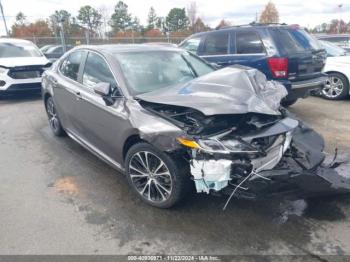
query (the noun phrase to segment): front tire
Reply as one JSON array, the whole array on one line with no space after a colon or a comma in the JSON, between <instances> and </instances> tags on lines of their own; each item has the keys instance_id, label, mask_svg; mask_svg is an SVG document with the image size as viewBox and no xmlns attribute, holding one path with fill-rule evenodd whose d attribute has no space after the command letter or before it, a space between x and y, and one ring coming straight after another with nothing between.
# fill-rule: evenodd
<instances>
[{"instance_id":1,"label":"front tire","mask_svg":"<svg viewBox=\"0 0 350 262\"><path fill-rule=\"evenodd\" d=\"M189 167L183 160L177 159L159 150L148 143L143 142L133 145L129 150L126 156L125 165L128 183L139 198L148 204L160 208L169 208L175 205L186 196L190 187L191 180L189 178Z\"/></svg>"},{"instance_id":2,"label":"front tire","mask_svg":"<svg viewBox=\"0 0 350 262\"><path fill-rule=\"evenodd\" d=\"M321 92L321 96L327 99L332 100L338 100L346 98L349 94L349 82L347 78L343 75L338 73L329 73L328 76L328 80L327 80L325 85L322 89Z\"/></svg>"},{"instance_id":3,"label":"front tire","mask_svg":"<svg viewBox=\"0 0 350 262\"><path fill-rule=\"evenodd\" d=\"M45 106L46 110L49 120L50 129L51 129L55 136L63 136L66 134L58 117L57 112L55 108L54 102L52 97L51 96L46 99Z\"/></svg>"}]
</instances>

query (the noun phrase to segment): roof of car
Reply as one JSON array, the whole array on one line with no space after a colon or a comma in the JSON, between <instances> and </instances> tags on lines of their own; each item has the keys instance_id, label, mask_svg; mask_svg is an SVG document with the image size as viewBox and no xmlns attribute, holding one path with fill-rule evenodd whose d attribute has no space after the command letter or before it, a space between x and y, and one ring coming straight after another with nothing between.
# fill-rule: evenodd
<instances>
[{"instance_id":1,"label":"roof of car","mask_svg":"<svg viewBox=\"0 0 350 262\"><path fill-rule=\"evenodd\" d=\"M268 24L250 23L252 24L242 25L226 26L219 29L203 32L197 33L190 36L189 38L191 38L194 36L199 36L212 33L219 32L235 30L255 29L260 29L277 28L275 27L282 28L299 27L299 25L289 25L282 23L283 24L275 23Z\"/></svg>"},{"instance_id":2,"label":"roof of car","mask_svg":"<svg viewBox=\"0 0 350 262\"><path fill-rule=\"evenodd\" d=\"M151 44L153 45L145 44L109 44L107 45L83 45L76 48L77 49L89 49L101 52L111 53L112 54L126 52L138 52L157 51L184 51L176 46L160 44Z\"/></svg>"},{"instance_id":3,"label":"roof of car","mask_svg":"<svg viewBox=\"0 0 350 262\"><path fill-rule=\"evenodd\" d=\"M350 37L350 34L328 34L326 35L317 35L317 38L321 39L324 38L337 38L346 37Z\"/></svg>"},{"instance_id":4,"label":"roof of car","mask_svg":"<svg viewBox=\"0 0 350 262\"><path fill-rule=\"evenodd\" d=\"M34 43L28 40L13 38L0 38L0 43L28 43L26 44L30 43Z\"/></svg>"}]
</instances>

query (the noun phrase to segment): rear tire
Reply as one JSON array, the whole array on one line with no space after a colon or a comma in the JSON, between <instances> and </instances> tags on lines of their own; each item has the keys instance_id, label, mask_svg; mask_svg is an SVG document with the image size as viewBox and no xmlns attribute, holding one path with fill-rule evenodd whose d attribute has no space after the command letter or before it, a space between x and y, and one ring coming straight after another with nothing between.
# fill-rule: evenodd
<instances>
[{"instance_id":1,"label":"rear tire","mask_svg":"<svg viewBox=\"0 0 350 262\"><path fill-rule=\"evenodd\" d=\"M129 149L126 156L125 165L127 180L134 193L144 202L155 207L162 208L169 208L180 202L188 193L192 182L189 175L189 165L184 160L175 158L166 153L159 150L153 146L145 142L141 142L134 145Z\"/></svg>"},{"instance_id":2,"label":"rear tire","mask_svg":"<svg viewBox=\"0 0 350 262\"><path fill-rule=\"evenodd\" d=\"M53 99L51 96L47 98L45 102L45 106L46 110L49 120L50 129L51 129L55 136L63 136L66 134L63 128L56 111Z\"/></svg>"},{"instance_id":3,"label":"rear tire","mask_svg":"<svg viewBox=\"0 0 350 262\"><path fill-rule=\"evenodd\" d=\"M328 79L325 85L320 92L322 97L323 97L330 100L340 100L346 98L349 94L349 82L347 78L343 75L338 73L329 73L328 75Z\"/></svg>"}]
</instances>

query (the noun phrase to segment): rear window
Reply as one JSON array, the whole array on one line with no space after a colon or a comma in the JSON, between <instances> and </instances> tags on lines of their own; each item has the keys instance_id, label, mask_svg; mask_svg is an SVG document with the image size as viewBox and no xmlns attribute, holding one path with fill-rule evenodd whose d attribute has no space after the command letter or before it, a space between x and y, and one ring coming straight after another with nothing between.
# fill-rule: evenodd
<instances>
[{"instance_id":1,"label":"rear window","mask_svg":"<svg viewBox=\"0 0 350 262\"><path fill-rule=\"evenodd\" d=\"M287 28L283 29L273 29L272 32L273 32L275 41L279 43L288 53L298 52L302 52L306 50L317 50L322 49L322 48L316 39L304 30L302 29Z\"/></svg>"},{"instance_id":2,"label":"rear window","mask_svg":"<svg viewBox=\"0 0 350 262\"><path fill-rule=\"evenodd\" d=\"M220 55L227 54L228 52L228 46L229 34L227 33L221 33L219 34L210 34L206 37L203 49L203 55Z\"/></svg>"},{"instance_id":3,"label":"rear window","mask_svg":"<svg viewBox=\"0 0 350 262\"><path fill-rule=\"evenodd\" d=\"M248 31L244 31L246 32L237 32L236 35L236 46L237 54L248 54L265 53L264 49L263 44L260 38L256 32Z\"/></svg>"}]
</instances>

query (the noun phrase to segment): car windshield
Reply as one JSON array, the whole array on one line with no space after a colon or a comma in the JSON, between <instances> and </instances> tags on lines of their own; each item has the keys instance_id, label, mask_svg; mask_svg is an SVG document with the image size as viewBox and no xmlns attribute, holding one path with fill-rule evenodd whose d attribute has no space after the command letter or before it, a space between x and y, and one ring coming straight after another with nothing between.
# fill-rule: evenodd
<instances>
[{"instance_id":1,"label":"car windshield","mask_svg":"<svg viewBox=\"0 0 350 262\"><path fill-rule=\"evenodd\" d=\"M38 48L33 44L29 43L17 42L19 43L13 42L3 42L1 43L0 44L0 58L21 57L40 57L43 55L42 54Z\"/></svg>"},{"instance_id":2,"label":"car windshield","mask_svg":"<svg viewBox=\"0 0 350 262\"><path fill-rule=\"evenodd\" d=\"M325 49L328 55L333 57L342 56L346 55L348 53L343 48L339 47L336 45L327 41L321 41L323 40L319 41L321 44Z\"/></svg>"},{"instance_id":3,"label":"car windshield","mask_svg":"<svg viewBox=\"0 0 350 262\"><path fill-rule=\"evenodd\" d=\"M154 51L150 52L139 52L119 53L115 55L120 64L124 75L128 84L129 90L132 95L136 95L153 91L159 89L187 82L197 77L215 71L212 67L193 55L187 52L163 51Z\"/></svg>"}]
</instances>

